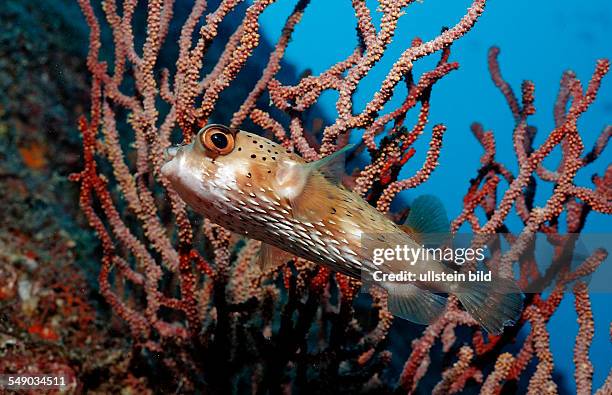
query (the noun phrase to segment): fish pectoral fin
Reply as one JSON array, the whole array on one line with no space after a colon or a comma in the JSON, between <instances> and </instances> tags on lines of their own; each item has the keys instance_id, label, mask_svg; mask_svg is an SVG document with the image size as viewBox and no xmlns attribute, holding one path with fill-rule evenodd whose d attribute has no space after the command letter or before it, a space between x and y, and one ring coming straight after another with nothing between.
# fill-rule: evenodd
<instances>
[{"instance_id":1,"label":"fish pectoral fin","mask_svg":"<svg viewBox=\"0 0 612 395\"><path fill-rule=\"evenodd\" d=\"M327 180L337 185L341 184L342 177L344 173L344 157L346 152L355 146L351 144L321 159L307 163L301 163L294 160L286 160L279 163L275 176L275 180L283 195L292 196L298 196L303 192L308 180L312 177L315 172L322 174Z\"/></svg>"},{"instance_id":2,"label":"fish pectoral fin","mask_svg":"<svg viewBox=\"0 0 612 395\"><path fill-rule=\"evenodd\" d=\"M341 185L342 177L345 171L345 159L346 153L354 147L354 144L349 144L339 150L319 160L305 164L311 171L318 171L329 181L333 184L337 185Z\"/></svg>"},{"instance_id":3,"label":"fish pectoral fin","mask_svg":"<svg viewBox=\"0 0 612 395\"><path fill-rule=\"evenodd\" d=\"M439 316L444 310L446 303L446 298L420 288L413 284L405 283L391 283L385 285L388 295L388 310L395 316L420 324L429 324Z\"/></svg>"},{"instance_id":4,"label":"fish pectoral fin","mask_svg":"<svg viewBox=\"0 0 612 395\"><path fill-rule=\"evenodd\" d=\"M259 266L262 272L266 272L275 269L293 259L293 255L282 250L276 247L272 246L268 244L262 243L259 254L258 261Z\"/></svg>"},{"instance_id":5,"label":"fish pectoral fin","mask_svg":"<svg viewBox=\"0 0 612 395\"><path fill-rule=\"evenodd\" d=\"M402 228L410 235L418 235L419 241L425 244L432 245L430 244L438 245L442 244L448 237L450 231L449 220L445 209L441 201L436 197L432 195L424 195L415 199L410 207L409 215Z\"/></svg>"},{"instance_id":6,"label":"fish pectoral fin","mask_svg":"<svg viewBox=\"0 0 612 395\"><path fill-rule=\"evenodd\" d=\"M276 188L280 196L289 200L294 219L305 220L312 217L321 207L313 198L318 195L329 195L333 196L335 192L331 189L341 184L342 176L344 172L344 154L354 146L349 144L340 150L322 159L308 163L301 163L291 160L280 162L275 176Z\"/></svg>"},{"instance_id":7,"label":"fish pectoral fin","mask_svg":"<svg viewBox=\"0 0 612 395\"><path fill-rule=\"evenodd\" d=\"M301 195L310 175L311 171L305 164L292 160L284 160L278 164L277 170L275 174L275 178L276 188L280 196L291 199L292 198Z\"/></svg>"}]
</instances>

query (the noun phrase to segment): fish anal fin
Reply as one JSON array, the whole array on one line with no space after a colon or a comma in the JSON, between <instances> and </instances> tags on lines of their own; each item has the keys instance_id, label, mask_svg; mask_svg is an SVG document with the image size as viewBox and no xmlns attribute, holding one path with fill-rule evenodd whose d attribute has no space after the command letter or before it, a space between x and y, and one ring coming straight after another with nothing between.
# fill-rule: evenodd
<instances>
[{"instance_id":1,"label":"fish anal fin","mask_svg":"<svg viewBox=\"0 0 612 395\"><path fill-rule=\"evenodd\" d=\"M258 261L259 266L262 272L266 272L270 270L275 269L293 259L293 255L282 250L278 248L268 244L262 243L259 254Z\"/></svg>"},{"instance_id":2,"label":"fish anal fin","mask_svg":"<svg viewBox=\"0 0 612 395\"><path fill-rule=\"evenodd\" d=\"M420 324L428 324L435 320L444 310L446 302L446 298L420 288L413 284L407 283L389 283L384 285L388 293L388 310L395 316Z\"/></svg>"}]
</instances>

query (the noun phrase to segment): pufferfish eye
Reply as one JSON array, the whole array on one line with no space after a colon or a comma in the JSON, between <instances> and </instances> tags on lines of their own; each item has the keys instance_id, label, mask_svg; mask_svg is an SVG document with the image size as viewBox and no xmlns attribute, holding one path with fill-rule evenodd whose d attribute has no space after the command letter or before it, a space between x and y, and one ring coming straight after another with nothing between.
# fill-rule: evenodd
<instances>
[{"instance_id":1,"label":"pufferfish eye","mask_svg":"<svg viewBox=\"0 0 612 395\"><path fill-rule=\"evenodd\" d=\"M199 139L203 147L211 153L218 155L225 155L231 152L234 148L234 133L228 128L222 125L209 125L200 131L199 135Z\"/></svg>"}]
</instances>

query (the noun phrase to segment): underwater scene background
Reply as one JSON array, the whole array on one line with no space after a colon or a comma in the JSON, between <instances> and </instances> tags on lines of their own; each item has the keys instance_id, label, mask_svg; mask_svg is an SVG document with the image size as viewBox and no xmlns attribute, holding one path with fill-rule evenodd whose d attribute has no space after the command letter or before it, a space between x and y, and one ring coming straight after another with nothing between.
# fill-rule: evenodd
<instances>
[{"instance_id":1,"label":"underwater scene background","mask_svg":"<svg viewBox=\"0 0 612 395\"><path fill-rule=\"evenodd\" d=\"M403 222L415 197L431 193L443 201L455 232L510 233L509 244L532 232L544 233L558 249L568 248L562 234L605 234L610 232L612 173L606 145L611 134L612 90L606 58L611 57L612 7L605 1L380 1L264 0L252 1L125 0L4 0L0 6L0 196L3 217L0 228L0 374L48 374L69 377L68 393L234 393L612 393L612 313L609 292L589 292L588 277L609 274L608 244L550 278L544 269L556 263L522 259L520 264L507 263L504 247L486 264L506 266L524 289L542 277L551 283L543 293L526 292L522 319L499 336L488 336L452 297L446 313L428 327L389 315L383 292L361 292L360 283L297 257L274 271L262 272L257 263L259 243L229 232L187 209L159 172L167 146L191 139L200 127L213 122L235 126L276 140L312 162L351 142L358 148L348 156L343 183L398 223Z\"/></svg>"}]
</instances>

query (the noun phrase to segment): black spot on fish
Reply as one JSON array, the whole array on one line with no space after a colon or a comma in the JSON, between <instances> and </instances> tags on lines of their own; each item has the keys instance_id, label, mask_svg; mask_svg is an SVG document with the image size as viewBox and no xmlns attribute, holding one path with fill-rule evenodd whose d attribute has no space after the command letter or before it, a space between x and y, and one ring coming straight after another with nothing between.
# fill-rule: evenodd
<instances>
[{"instance_id":1,"label":"black spot on fish","mask_svg":"<svg viewBox=\"0 0 612 395\"><path fill-rule=\"evenodd\" d=\"M332 208L331 214L336 214L337 210L334 208Z\"/></svg>"},{"instance_id":2,"label":"black spot on fish","mask_svg":"<svg viewBox=\"0 0 612 395\"><path fill-rule=\"evenodd\" d=\"M273 153L278 154L278 152L276 151Z\"/></svg>"},{"instance_id":3,"label":"black spot on fish","mask_svg":"<svg viewBox=\"0 0 612 395\"><path fill-rule=\"evenodd\" d=\"M277 159L273 156L270 158L273 160Z\"/></svg>"},{"instance_id":4,"label":"black spot on fish","mask_svg":"<svg viewBox=\"0 0 612 395\"><path fill-rule=\"evenodd\" d=\"M238 151L241 151L243 149L240 147L238 147Z\"/></svg>"},{"instance_id":5,"label":"black spot on fish","mask_svg":"<svg viewBox=\"0 0 612 395\"><path fill-rule=\"evenodd\" d=\"M252 143L257 144L257 141L255 140L252 141L254 142Z\"/></svg>"},{"instance_id":6,"label":"black spot on fish","mask_svg":"<svg viewBox=\"0 0 612 395\"><path fill-rule=\"evenodd\" d=\"M247 178L251 178L252 176L252 175L249 171L247 174Z\"/></svg>"},{"instance_id":7,"label":"black spot on fish","mask_svg":"<svg viewBox=\"0 0 612 395\"><path fill-rule=\"evenodd\" d=\"M270 174L271 172L271 170L268 170L267 173Z\"/></svg>"},{"instance_id":8,"label":"black spot on fish","mask_svg":"<svg viewBox=\"0 0 612 395\"><path fill-rule=\"evenodd\" d=\"M255 159L257 157L255 156L257 155L253 154L252 153L251 158Z\"/></svg>"},{"instance_id":9,"label":"black spot on fish","mask_svg":"<svg viewBox=\"0 0 612 395\"><path fill-rule=\"evenodd\" d=\"M262 157L262 160L265 161L266 161L266 157Z\"/></svg>"},{"instance_id":10,"label":"black spot on fish","mask_svg":"<svg viewBox=\"0 0 612 395\"><path fill-rule=\"evenodd\" d=\"M263 145L259 145L259 148L262 149L263 149Z\"/></svg>"}]
</instances>

